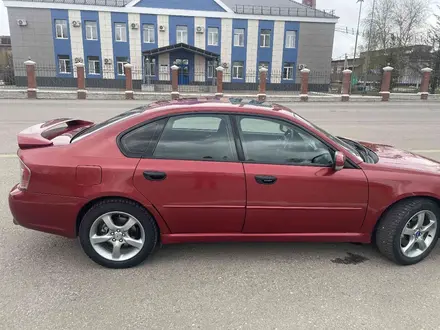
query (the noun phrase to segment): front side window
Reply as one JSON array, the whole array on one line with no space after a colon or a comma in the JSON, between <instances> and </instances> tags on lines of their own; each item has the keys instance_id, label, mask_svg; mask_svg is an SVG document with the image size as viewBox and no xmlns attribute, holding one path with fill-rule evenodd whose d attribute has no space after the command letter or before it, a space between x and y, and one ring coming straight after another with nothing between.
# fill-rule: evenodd
<instances>
[{"instance_id":1,"label":"front side window","mask_svg":"<svg viewBox=\"0 0 440 330\"><path fill-rule=\"evenodd\" d=\"M244 36L245 30L243 29L234 29L234 46L239 47L244 47Z\"/></svg>"},{"instance_id":2,"label":"front side window","mask_svg":"<svg viewBox=\"0 0 440 330\"><path fill-rule=\"evenodd\" d=\"M126 24L124 23L115 23L115 41L120 42L125 42L127 41L127 37Z\"/></svg>"},{"instance_id":3,"label":"front side window","mask_svg":"<svg viewBox=\"0 0 440 330\"><path fill-rule=\"evenodd\" d=\"M261 118L248 116L239 117L239 132L244 151L245 158L246 162L290 165L302 165L330 167L333 163L332 151L322 142L304 130L291 124L274 119Z\"/></svg>"},{"instance_id":4,"label":"front side window","mask_svg":"<svg viewBox=\"0 0 440 330\"><path fill-rule=\"evenodd\" d=\"M59 39L67 39L68 37L68 31L67 24L67 20L56 19L55 22L56 38Z\"/></svg>"},{"instance_id":5,"label":"front side window","mask_svg":"<svg viewBox=\"0 0 440 330\"><path fill-rule=\"evenodd\" d=\"M218 46L218 41L219 29L217 28L209 27L208 30L208 45L211 46Z\"/></svg>"},{"instance_id":6,"label":"front side window","mask_svg":"<svg viewBox=\"0 0 440 330\"><path fill-rule=\"evenodd\" d=\"M244 62L233 62L232 73L232 77L235 79L243 79Z\"/></svg>"},{"instance_id":7,"label":"front side window","mask_svg":"<svg viewBox=\"0 0 440 330\"><path fill-rule=\"evenodd\" d=\"M70 57L67 55L59 55L58 57L58 61L59 73L62 74L69 74L72 72L71 69L71 64Z\"/></svg>"},{"instance_id":8,"label":"front side window","mask_svg":"<svg viewBox=\"0 0 440 330\"><path fill-rule=\"evenodd\" d=\"M169 118L164 130L154 151L153 157L163 159L197 160L198 161L237 161L237 155L235 147L231 125L228 116L216 115L185 115L183 116L173 117Z\"/></svg>"},{"instance_id":9,"label":"front side window","mask_svg":"<svg viewBox=\"0 0 440 330\"><path fill-rule=\"evenodd\" d=\"M262 29L260 35L260 47L265 48L271 47L270 46L270 44L271 30L267 29Z\"/></svg>"},{"instance_id":10,"label":"front side window","mask_svg":"<svg viewBox=\"0 0 440 330\"><path fill-rule=\"evenodd\" d=\"M89 74L93 75L97 75L100 74L101 70L100 69L100 64L99 57L97 56L89 56L88 59L88 68Z\"/></svg>"},{"instance_id":11,"label":"front side window","mask_svg":"<svg viewBox=\"0 0 440 330\"><path fill-rule=\"evenodd\" d=\"M285 46L285 48L296 48L296 31L286 31Z\"/></svg>"},{"instance_id":12,"label":"front side window","mask_svg":"<svg viewBox=\"0 0 440 330\"><path fill-rule=\"evenodd\" d=\"M124 65L128 63L128 59L125 57L118 57L116 58L117 64L117 71L118 75L125 75L125 70Z\"/></svg>"},{"instance_id":13,"label":"front side window","mask_svg":"<svg viewBox=\"0 0 440 330\"><path fill-rule=\"evenodd\" d=\"M295 67L294 63L286 62L283 67L283 79L286 80L293 80L294 67Z\"/></svg>"},{"instance_id":14,"label":"front side window","mask_svg":"<svg viewBox=\"0 0 440 330\"><path fill-rule=\"evenodd\" d=\"M153 24L144 24L143 27L143 42L146 43L155 43L155 29Z\"/></svg>"},{"instance_id":15,"label":"front side window","mask_svg":"<svg viewBox=\"0 0 440 330\"><path fill-rule=\"evenodd\" d=\"M98 40L97 22L95 21L85 21L86 37L87 40Z\"/></svg>"},{"instance_id":16,"label":"front side window","mask_svg":"<svg viewBox=\"0 0 440 330\"><path fill-rule=\"evenodd\" d=\"M187 44L188 42L188 30L187 26L177 26L176 29L176 43L183 43Z\"/></svg>"}]
</instances>

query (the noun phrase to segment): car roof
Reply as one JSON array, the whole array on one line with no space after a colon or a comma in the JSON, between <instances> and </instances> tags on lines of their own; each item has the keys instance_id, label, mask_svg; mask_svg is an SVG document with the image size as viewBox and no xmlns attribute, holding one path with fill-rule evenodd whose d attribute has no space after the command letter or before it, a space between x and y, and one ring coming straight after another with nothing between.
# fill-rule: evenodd
<instances>
[{"instance_id":1,"label":"car roof","mask_svg":"<svg viewBox=\"0 0 440 330\"><path fill-rule=\"evenodd\" d=\"M296 114L290 109L282 105L248 98L220 97L201 97L199 98L184 98L173 100L162 100L151 103L144 107L144 111L152 110L158 112L178 108L183 108L187 109L204 107L204 110L209 110L211 105L214 113L220 107L226 107L232 111L235 107L237 111L244 112L254 112L251 110L264 110L271 111L288 112L291 116Z\"/></svg>"}]
</instances>

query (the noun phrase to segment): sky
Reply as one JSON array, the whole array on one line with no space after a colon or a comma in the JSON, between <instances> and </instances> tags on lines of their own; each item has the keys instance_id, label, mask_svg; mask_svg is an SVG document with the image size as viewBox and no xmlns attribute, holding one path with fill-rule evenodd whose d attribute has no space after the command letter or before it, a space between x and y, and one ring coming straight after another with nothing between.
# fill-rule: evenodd
<instances>
[{"instance_id":1,"label":"sky","mask_svg":"<svg viewBox=\"0 0 440 330\"><path fill-rule=\"evenodd\" d=\"M320 9L324 9L328 10L333 9L336 11L336 15L340 17L339 21L337 25L356 29L359 10L359 5L356 0L317 0L317 7ZM346 52L350 58L354 55L355 35L349 35L339 32L335 32L335 36L333 52L333 58L343 58ZM9 31L7 15L6 9L3 4L3 0L0 0L0 35L8 35ZM364 8L366 8L372 0L365 0L364 4ZM440 0L436 0L432 2L440 3ZM362 43L361 37L360 39L359 43ZM364 14L367 12L364 9Z\"/></svg>"}]
</instances>

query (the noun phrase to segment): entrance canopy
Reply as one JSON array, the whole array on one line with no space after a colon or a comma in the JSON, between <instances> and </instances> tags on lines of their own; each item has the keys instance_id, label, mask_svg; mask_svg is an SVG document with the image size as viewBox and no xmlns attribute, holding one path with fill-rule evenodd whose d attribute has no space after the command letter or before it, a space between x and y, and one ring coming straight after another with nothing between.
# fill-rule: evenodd
<instances>
[{"instance_id":1,"label":"entrance canopy","mask_svg":"<svg viewBox=\"0 0 440 330\"><path fill-rule=\"evenodd\" d=\"M203 56L204 57L210 60L218 60L220 56L220 55L212 52L183 43L177 43L179 44L171 45L167 46L149 50L143 51L142 55L147 56L154 56L166 53L169 53L180 50L185 50L192 53Z\"/></svg>"}]
</instances>

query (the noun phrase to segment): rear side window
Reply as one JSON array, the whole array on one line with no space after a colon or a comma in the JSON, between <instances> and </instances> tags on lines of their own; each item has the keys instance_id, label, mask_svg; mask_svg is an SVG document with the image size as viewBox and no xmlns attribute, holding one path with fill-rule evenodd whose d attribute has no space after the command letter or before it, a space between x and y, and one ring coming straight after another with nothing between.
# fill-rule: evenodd
<instances>
[{"instance_id":1,"label":"rear side window","mask_svg":"<svg viewBox=\"0 0 440 330\"><path fill-rule=\"evenodd\" d=\"M238 158L233 137L232 128L228 116L216 115L184 115L186 116L171 117L168 121L159 140L154 152L153 157L163 159L171 159L209 161L237 161Z\"/></svg>"},{"instance_id":2,"label":"rear side window","mask_svg":"<svg viewBox=\"0 0 440 330\"><path fill-rule=\"evenodd\" d=\"M143 125L125 134L120 140L120 145L123 150L124 154L128 155L132 157L142 156L150 151L150 147L152 148L154 144L154 139L158 137L164 126L166 119L162 119L157 121Z\"/></svg>"}]
</instances>

